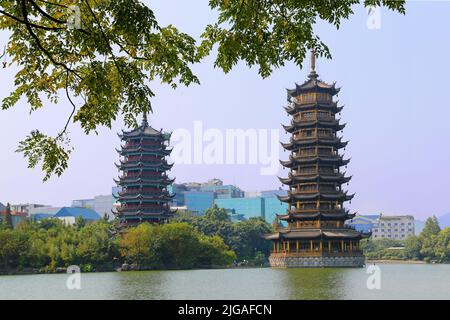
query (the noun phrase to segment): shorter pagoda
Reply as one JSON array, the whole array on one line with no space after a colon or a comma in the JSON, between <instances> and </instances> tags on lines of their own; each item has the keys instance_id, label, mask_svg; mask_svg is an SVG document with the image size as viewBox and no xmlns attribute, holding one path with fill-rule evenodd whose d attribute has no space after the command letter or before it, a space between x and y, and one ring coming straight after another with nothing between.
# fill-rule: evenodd
<instances>
[{"instance_id":1,"label":"shorter pagoda","mask_svg":"<svg viewBox=\"0 0 450 320\"><path fill-rule=\"evenodd\" d=\"M159 131L149 126L146 114L144 114L142 124L136 129L129 131L123 131L119 136L124 143L118 152L122 158L116 166L123 173L118 180L114 180L121 189L116 198L120 205L114 213L119 220L119 227L134 226L142 222L157 223L165 223L170 219L174 212L169 208L169 203L173 196L168 193L167 186L173 183L174 179L170 179L167 175L167 171L170 170L173 164L168 164L165 158L172 152L168 147L168 142L170 138L170 133Z\"/></svg>"}]
</instances>

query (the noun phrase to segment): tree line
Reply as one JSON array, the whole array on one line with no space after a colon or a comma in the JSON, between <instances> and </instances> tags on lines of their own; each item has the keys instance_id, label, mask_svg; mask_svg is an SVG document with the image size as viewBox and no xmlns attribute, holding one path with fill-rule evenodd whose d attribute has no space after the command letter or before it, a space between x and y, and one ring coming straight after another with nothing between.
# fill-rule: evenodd
<instances>
[{"instance_id":1,"label":"tree line","mask_svg":"<svg viewBox=\"0 0 450 320\"><path fill-rule=\"evenodd\" d=\"M88 224L82 219L77 219L75 225L65 225L58 219L45 219L39 222L25 221L13 229L5 219L0 228L0 272L56 272L72 265L78 265L83 272L96 271L110 271L126 265L133 269L179 269L227 267L242 261L252 264L263 264L269 252L269 245L261 237L261 233L271 232L271 226L259 218L233 223L224 209L214 207L207 210L205 216L198 217L186 213L178 216L169 223L160 225L153 225L146 223L123 230L118 230L115 222L109 222L104 219Z\"/></svg>"},{"instance_id":2,"label":"tree line","mask_svg":"<svg viewBox=\"0 0 450 320\"><path fill-rule=\"evenodd\" d=\"M448 227L441 229L438 222L437 218L434 216L427 219L424 228L419 235L410 236L403 241L389 239L369 240L362 243L362 247L365 252L366 257L370 259L386 259L413 260L429 262L446 263L450 263L450 228Z\"/></svg>"}]
</instances>

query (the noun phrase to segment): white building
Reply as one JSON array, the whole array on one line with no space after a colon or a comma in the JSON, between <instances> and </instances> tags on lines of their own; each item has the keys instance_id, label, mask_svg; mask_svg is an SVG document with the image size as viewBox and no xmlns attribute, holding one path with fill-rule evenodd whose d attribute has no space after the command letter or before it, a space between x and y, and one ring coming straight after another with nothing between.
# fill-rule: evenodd
<instances>
[{"instance_id":1,"label":"white building","mask_svg":"<svg viewBox=\"0 0 450 320\"><path fill-rule=\"evenodd\" d=\"M113 205L115 201L114 197L111 195L100 195L90 199L85 199L73 200L71 206L73 207L88 208L96 211L102 218L106 213L111 221L114 217L112 212L113 208Z\"/></svg>"},{"instance_id":2,"label":"white building","mask_svg":"<svg viewBox=\"0 0 450 320\"><path fill-rule=\"evenodd\" d=\"M381 215L377 223L373 226L372 233L372 239L380 239L384 238L398 240L405 240L407 237L415 234L414 217L410 215L394 216L385 216Z\"/></svg>"}]
</instances>

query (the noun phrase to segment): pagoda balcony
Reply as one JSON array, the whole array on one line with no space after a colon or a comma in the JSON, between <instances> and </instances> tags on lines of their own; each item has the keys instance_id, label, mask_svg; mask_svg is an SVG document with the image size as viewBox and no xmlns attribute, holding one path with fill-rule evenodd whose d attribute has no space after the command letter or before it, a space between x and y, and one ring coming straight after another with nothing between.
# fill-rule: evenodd
<instances>
[{"instance_id":1,"label":"pagoda balcony","mask_svg":"<svg viewBox=\"0 0 450 320\"><path fill-rule=\"evenodd\" d=\"M318 187L320 188L316 188L301 190L295 189L291 191L290 192L291 195L302 194L311 194L320 192L327 193L337 193L342 192L342 190L335 187Z\"/></svg>"},{"instance_id":2,"label":"pagoda balcony","mask_svg":"<svg viewBox=\"0 0 450 320\"><path fill-rule=\"evenodd\" d=\"M363 255L363 254L362 250L356 250L343 252L337 251L333 251L329 252L325 249L321 250L317 250L313 251L305 250L297 252L294 249L294 252L283 251L279 252L271 251L271 256L276 257L319 257L323 256L330 257L350 257L359 256Z\"/></svg>"},{"instance_id":3,"label":"pagoda balcony","mask_svg":"<svg viewBox=\"0 0 450 320\"><path fill-rule=\"evenodd\" d=\"M337 137L336 134L331 133L327 133L311 134L313 135L306 133L296 133L294 134L293 135L293 140L297 141L298 140L303 140L305 139L309 140L320 139L333 139Z\"/></svg>"},{"instance_id":4,"label":"pagoda balcony","mask_svg":"<svg viewBox=\"0 0 450 320\"><path fill-rule=\"evenodd\" d=\"M121 195L125 195L144 194L155 194L167 192L165 189L153 188L147 188L143 187L145 188L140 188L128 189L123 191L118 194Z\"/></svg>"},{"instance_id":5,"label":"pagoda balcony","mask_svg":"<svg viewBox=\"0 0 450 320\"><path fill-rule=\"evenodd\" d=\"M292 170L291 172L293 176L301 176L320 175L331 175L340 174L338 170L322 170L318 169L320 170Z\"/></svg>"},{"instance_id":6,"label":"pagoda balcony","mask_svg":"<svg viewBox=\"0 0 450 320\"><path fill-rule=\"evenodd\" d=\"M167 176L164 171L158 172L133 172L127 171L129 172L125 172L123 176L120 178L128 178L133 177L131 178L138 177L152 177L150 178L156 177L167 178Z\"/></svg>"},{"instance_id":7,"label":"pagoda balcony","mask_svg":"<svg viewBox=\"0 0 450 320\"><path fill-rule=\"evenodd\" d=\"M326 156L330 157L338 155L338 152L335 150L328 149L324 149L312 148L314 149L306 150L302 150L294 152L293 153L293 157L300 158L316 157L321 156Z\"/></svg>"},{"instance_id":8,"label":"pagoda balcony","mask_svg":"<svg viewBox=\"0 0 450 320\"><path fill-rule=\"evenodd\" d=\"M341 207L329 208L323 208L325 207L319 208L314 205L314 207L302 208L297 208L293 207L292 209L288 209L289 213L296 214L301 214L314 213L319 211L323 213L335 213L341 211L342 209Z\"/></svg>"},{"instance_id":9,"label":"pagoda balcony","mask_svg":"<svg viewBox=\"0 0 450 320\"><path fill-rule=\"evenodd\" d=\"M146 156L132 155L134 156L130 156L126 157L126 161L129 162L161 162L163 157L161 156Z\"/></svg>"},{"instance_id":10,"label":"pagoda balcony","mask_svg":"<svg viewBox=\"0 0 450 320\"><path fill-rule=\"evenodd\" d=\"M304 113L295 115L293 118L295 122L300 122L321 121L334 121L336 120L333 114L326 112L328 113L318 112L320 113L314 112L306 112Z\"/></svg>"},{"instance_id":11,"label":"pagoda balcony","mask_svg":"<svg viewBox=\"0 0 450 320\"><path fill-rule=\"evenodd\" d=\"M144 141L140 142L132 141L128 141L123 147L131 147L148 146L156 146L160 147L164 145L159 141Z\"/></svg>"}]
</instances>

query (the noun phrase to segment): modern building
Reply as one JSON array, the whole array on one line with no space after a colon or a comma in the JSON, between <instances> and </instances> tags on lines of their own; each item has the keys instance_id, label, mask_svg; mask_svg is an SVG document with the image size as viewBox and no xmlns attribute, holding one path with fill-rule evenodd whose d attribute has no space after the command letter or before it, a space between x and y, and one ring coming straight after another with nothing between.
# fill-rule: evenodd
<instances>
[{"instance_id":1,"label":"modern building","mask_svg":"<svg viewBox=\"0 0 450 320\"><path fill-rule=\"evenodd\" d=\"M36 210L40 210L38 209L44 207L50 207L47 205L30 203L26 203L28 204L15 204L11 205L11 210L14 211L19 212L23 212L30 216L30 213Z\"/></svg>"},{"instance_id":2,"label":"modern building","mask_svg":"<svg viewBox=\"0 0 450 320\"><path fill-rule=\"evenodd\" d=\"M289 188L287 196L279 196L280 200L288 204L287 213L277 217L287 223L287 227L278 227L276 232L265 237L273 242L273 248L269 259L271 267L362 267L365 263L364 256L359 246L359 242L363 235L343 223L354 216L344 209L344 203L354 197L343 190L342 185L350 180L340 168L348 163L339 152L348 144L337 135L344 127L336 117L342 109L332 98L340 91L334 84L328 84L320 80L315 70L315 53L311 52L311 69L307 80L301 85L296 84L295 88L287 91L289 105L285 109L292 118L290 125L283 126L291 135L289 143L282 143L283 148L290 152L289 159L280 163L290 170L288 177L279 180Z\"/></svg>"},{"instance_id":3,"label":"modern building","mask_svg":"<svg viewBox=\"0 0 450 320\"><path fill-rule=\"evenodd\" d=\"M247 219L253 217L260 217L265 219L265 215L264 198L258 197L251 198L223 198L215 199L214 202L219 208L223 208L232 214L236 214L241 215Z\"/></svg>"},{"instance_id":4,"label":"modern building","mask_svg":"<svg viewBox=\"0 0 450 320\"><path fill-rule=\"evenodd\" d=\"M26 212L20 212L13 210L10 206L11 210L11 219L12 227L15 228L22 222L26 220L27 220L27 216L28 216ZM6 206L0 203L0 224L3 224L6 216Z\"/></svg>"},{"instance_id":5,"label":"modern building","mask_svg":"<svg viewBox=\"0 0 450 320\"><path fill-rule=\"evenodd\" d=\"M93 210L88 208L62 207L53 217L63 221L65 224L70 225L74 224L77 218L81 217L88 222L92 222L100 220L101 218L99 214Z\"/></svg>"},{"instance_id":6,"label":"modern building","mask_svg":"<svg viewBox=\"0 0 450 320\"><path fill-rule=\"evenodd\" d=\"M202 184L200 188L200 191L205 192L214 192L215 196L215 198L219 199L226 198L239 198L244 197L244 193L242 190L237 187L233 185L225 185L219 184L221 185L213 184Z\"/></svg>"},{"instance_id":7,"label":"modern building","mask_svg":"<svg viewBox=\"0 0 450 320\"><path fill-rule=\"evenodd\" d=\"M212 206L214 199L243 198L245 193L239 188L233 185L224 185L222 180L215 178L209 180L205 183L193 182L169 185L167 189L173 198L170 203L171 207L186 206L188 210L196 214L203 215L206 209Z\"/></svg>"},{"instance_id":8,"label":"modern building","mask_svg":"<svg viewBox=\"0 0 450 320\"><path fill-rule=\"evenodd\" d=\"M357 215L350 220L346 220L345 224L353 228L357 231L364 233L370 233L373 231L374 227L378 225L378 221L380 217L380 214L372 214L370 215Z\"/></svg>"},{"instance_id":9,"label":"modern building","mask_svg":"<svg viewBox=\"0 0 450 320\"><path fill-rule=\"evenodd\" d=\"M71 206L74 207L80 207L93 209L95 211L103 218L106 214L111 221L114 217L113 212L114 207L115 199L112 194L110 195L102 195L96 196L91 199L85 199L73 200Z\"/></svg>"},{"instance_id":10,"label":"modern building","mask_svg":"<svg viewBox=\"0 0 450 320\"><path fill-rule=\"evenodd\" d=\"M29 215L30 217L36 214L44 214L55 215L62 207L44 206L43 207L39 207L31 208L29 211Z\"/></svg>"},{"instance_id":11,"label":"modern building","mask_svg":"<svg viewBox=\"0 0 450 320\"><path fill-rule=\"evenodd\" d=\"M415 234L415 224L414 217L410 215L406 215L390 216L381 215L376 226L374 226L372 233L372 239L380 239L384 238L398 240L405 240L407 237Z\"/></svg>"},{"instance_id":12,"label":"modern building","mask_svg":"<svg viewBox=\"0 0 450 320\"><path fill-rule=\"evenodd\" d=\"M123 131L119 136L123 143L121 149L117 151L122 158L119 164L116 165L122 174L116 182L118 186L122 187L122 191L118 193L117 200L120 204L116 211L116 215L119 220L119 225L123 227L132 226L142 222L159 223L167 222L172 216L173 212L170 208L169 203L174 197L168 193L167 187L173 183L174 179L169 178L167 173L171 168L173 164L168 164L166 158L171 153L172 149L168 148L168 144L170 137L170 133L159 131L149 126L146 113L144 114L142 124L137 128L128 132Z\"/></svg>"},{"instance_id":13,"label":"modern building","mask_svg":"<svg viewBox=\"0 0 450 320\"><path fill-rule=\"evenodd\" d=\"M230 214L235 214L242 215L243 218L248 219L252 217L258 217L263 218L266 222L271 223L275 220L276 214L280 214L286 211L287 207L287 204L280 201L273 193L265 192L261 192L261 194L265 194L266 196L235 198L229 198L215 199L214 202L219 208L224 208L230 212ZM285 194L288 192L285 191L280 194Z\"/></svg>"},{"instance_id":14,"label":"modern building","mask_svg":"<svg viewBox=\"0 0 450 320\"><path fill-rule=\"evenodd\" d=\"M264 199L265 221L271 224L277 219L277 215L281 215L286 212L288 208L288 204L279 200L280 199L276 196L266 196L261 198ZM284 194L287 194L287 191L284 191Z\"/></svg>"},{"instance_id":15,"label":"modern building","mask_svg":"<svg viewBox=\"0 0 450 320\"><path fill-rule=\"evenodd\" d=\"M186 191L183 193L184 199L184 206L191 212L195 215L203 215L207 209L211 208L214 202L215 194L211 191Z\"/></svg>"},{"instance_id":16,"label":"modern building","mask_svg":"<svg viewBox=\"0 0 450 320\"><path fill-rule=\"evenodd\" d=\"M35 213L30 216L31 221L36 222L38 222L45 219L54 218L54 214L42 213Z\"/></svg>"}]
</instances>

